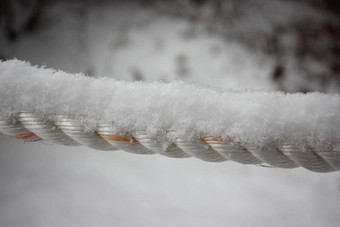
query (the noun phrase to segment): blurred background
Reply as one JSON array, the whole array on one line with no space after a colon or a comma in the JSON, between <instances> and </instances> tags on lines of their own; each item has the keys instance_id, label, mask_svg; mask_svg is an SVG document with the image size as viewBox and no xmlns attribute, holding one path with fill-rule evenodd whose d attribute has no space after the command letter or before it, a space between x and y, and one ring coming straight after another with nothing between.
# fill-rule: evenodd
<instances>
[{"instance_id":1,"label":"blurred background","mask_svg":"<svg viewBox=\"0 0 340 227\"><path fill-rule=\"evenodd\" d=\"M226 90L278 90L286 92L309 92L340 93L340 2L335 0L132 0L124 1L88 0L0 0L0 58L4 60L16 58L40 65L75 73L81 72L90 77L110 77L118 80L137 81L162 81L166 83L178 80ZM102 152L83 147L65 147L43 143L26 143L2 136L0 140L0 226L227 226L340 226L340 173L317 174L300 168L289 170L242 165L230 162L218 163L208 163L195 159L173 159L155 155L151 156L134 155L124 152Z\"/></svg>"}]
</instances>

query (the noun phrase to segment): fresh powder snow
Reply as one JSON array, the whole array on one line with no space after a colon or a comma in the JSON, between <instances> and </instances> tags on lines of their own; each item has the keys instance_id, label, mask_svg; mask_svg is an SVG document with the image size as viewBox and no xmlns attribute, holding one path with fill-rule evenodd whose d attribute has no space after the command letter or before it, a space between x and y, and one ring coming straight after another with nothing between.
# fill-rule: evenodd
<instances>
[{"instance_id":1,"label":"fresh powder snow","mask_svg":"<svg viewBox=\"0 0 340 227\"><path fill-rule=\"evenodd\" d=\"M340 140L340 98L339 94L303 93L290 94L272 91L248 91L244 92L228 91L178 82L167 83L157 82L152 83L119 81L108 78L92 78L79 74L72 74L41 67L33 66L26 62L18 60L8 60L0 63L0 80L1 114L3 118L21 111L34 112L51 118L55 115L63 114L79 120L89 129L94 128L100 123L108 123L113 125L113 132L120 133L126 133L136 130L144 130L153 136L162 135L164 131L169 130L196 136L215 136L230 137L239 142L251 143L259 146L274 143L292 142L302 145L322 146L326 143L335 143Z\"/></svg>"}]
</instances>

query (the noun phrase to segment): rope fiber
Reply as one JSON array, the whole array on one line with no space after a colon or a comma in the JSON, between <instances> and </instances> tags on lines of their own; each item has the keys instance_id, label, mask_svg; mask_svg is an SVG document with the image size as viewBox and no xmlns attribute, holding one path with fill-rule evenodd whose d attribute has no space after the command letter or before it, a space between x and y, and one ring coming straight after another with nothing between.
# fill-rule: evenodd
<instances>
[{"instance_id":1,"label":"rope fiber","mask_svg":"<svg viewBox=\"0 0 340 227\"><path fill-rule=\"evenodd\" d=\"M193 138L171 131L168 132L170 138L176 138L172 141L159 141L146 133L142 131L135 131L126 136L112 134L112 126L109 124L101 124L96 127L96 130L88 130L76 120L66 116L59 115L55 117L55 121L45 119L37 114L25 112L20 112L11 118L0 120L0 133L16 139L20 139L29 142L43 140L62 145L73 146L84 145L99 150L107 151L120 150L136 154L158 154L169 157L176 158L184 158L193 157L210 162L222 162L228 160L234 161L243 164L252 164L283 168L294 168L300 166L315 172L328 172L340 170L340 152L336 150L316 150L310 147L302 150L293 144L285 143L268 145L264 147L257 147L250 144L241 144L236 142L231 138L213 137L209 136Z\"/></svg>"}]
</instances>

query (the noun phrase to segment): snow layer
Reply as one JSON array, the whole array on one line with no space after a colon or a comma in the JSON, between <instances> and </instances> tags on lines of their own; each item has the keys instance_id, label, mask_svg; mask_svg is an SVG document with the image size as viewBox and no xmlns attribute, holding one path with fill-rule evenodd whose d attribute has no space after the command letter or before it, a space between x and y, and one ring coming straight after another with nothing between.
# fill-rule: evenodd
<instances>
[{"instance_id":1,"label":"snow layer","mask_svg":"<svg viewBox=\"0 0 340 227\"><path fill-rule=\"evenodd\" d=\"M62 226L224 226L339 226L340 192L340 176L338 172L319 174L300 168L290 169L266 168L232 162L212 163L194 159L172 159L159 155L147 156L131 154L127 152L101 152L85 147L70 147L40 143L26 143L0 135L0 226L25 226L29 227ZM27 60L35 64L43 65L72 72L85 72L99 76L104 75L131 81L131 71L127 67L133 66L141 71L146 81L158 80L171 81L175 80L175 56L184 52L196 71L182 79L190 83L208 84L215 87L239 89L252 88L276 88L271 83L269 75L272 63L268 57L256 64L257 58L253 52L243 50L241 45L228 42L222 43L212 49L223 49L212 56L203 51L193 52L187 49L189 41L177 38L168 40L169 34L162 35L164 31L179 32L174 26L184 20L167 17L167 23L162 25L165 14L152 18L146 10L131 6L127 7L117 6L118 0L105 5L97 4L89 10L88 17L80 17L76 10L58 1L52 11L48 9L46 22L54 22L38 32L23 36L18 43L8 43L0 36L0 52L9 59L14 57ZM110 51L110 42L115 43L120 33L119 26L135 21L139 23L147 20L151 21L150 25L128 32L129 45ZM145 55L152 52L151 45L140 53L133 48L142 49L138 38L144 37L143 42L155 40L154 33L164 40L164 47L158 54ZM196 43L196 50L211 46L200 38L205 34L199 30L196 37L190 40ZM153 33L151 31L155 24L161 24L164 29ZM180 52L171 57L167 52L178 46ZM3 84L1 79L1 93L10 92ZM274 9L276 15L283 11L281 6ZM261 15L274 15L266 10ZM94 70L87 70L89 62ZM246 12L250 17L256 12ZM213 44L217 40L211 35ZM169 55L168 63L163 59ZM252 23L260 20L251 18ZM68 5L77 1L67 1ZM4 99L0 96L0 106ZM83 24L85 29L77 28ZM78 44L85 43L85 48ZM145 19L139 18L142 13ZM90 96L87 92L84 99ZM126 4L132 1L122 1ZM302 10L296 10L300 15Z\"/></svg>"},{"instance_id":2,"label":"snow layer","mask_svg":"<svg viewBox=\"0 0 340 227\"><path fill-rule=\"evenodd\" d=\"M336 94L311 93L307 94L286 94L281 92L263 91L249 91L245 92L223 91L205 87L186 84L182 82L165 83L159 82L150 83L118 81L107 78L92 78L79 74L73 75L61 71L33 66L26 62L17 60L11 60L0 63L0 117L6 117L18 111L32 111L53 118L53 114L66 114L80 120L91 129L101 122L112 122L114 128L117 132L124 133L133 130L146 130L154 136L162 134L169 129L188 134L201 136L205 135L231 137L237 141L254 143L260 145L272 142L290 141L303 144L307 142L315 146L326 142L334 143L340 140L340 96Z\"/></svg>"}]
</instances>

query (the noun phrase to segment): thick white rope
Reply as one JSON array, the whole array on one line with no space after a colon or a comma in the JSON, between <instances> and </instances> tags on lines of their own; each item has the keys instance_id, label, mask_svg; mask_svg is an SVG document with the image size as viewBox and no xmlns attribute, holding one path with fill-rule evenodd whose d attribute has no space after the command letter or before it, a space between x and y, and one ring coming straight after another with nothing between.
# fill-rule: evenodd
<instances>
[{"instance_id":1,"label":"thick white rope","mask_svg":"<svg viewBox=\"0 0 340 227\"><path fill-rule=\"evenodd\" d=\"M243 146L229 138L224 139L217 137L190 138L172 131L168 132L168 136L176 139L172 141L161 142L147 134L147 132L138 131L124 136L116 135L109 124L105 124L98 125L96 130L88 130L74 119L64 116L58 115L55 121L51 121L40 117L37 114L21 112L12 118L4 120L0 120L0 131L5 135L26 141L34 141L43 140L58 144L71 146L78 145L83 145L100 150L123 150L131 153L140 154L153 154L157 153L169 157L179 158L192 157L211 162L219 162L230 160L244 164L261 164L284 168L294 168L300 166L313 171L320 172L327 172L340 170L340 152L336 150L329 150L321 151L308 148L303 151L292 144L272 144L265 147L261 147L252 146L248 144Z\"/></svg>"},{"instance_id":2,"label":"thick white rope","mask_svg":"<svg viewBox=\"0 0 340 227\"><path fill-rule=\"evenodd\" d=\"M159 94L148 93L148 87L134 87L127 83L120 83L120 87L114 87L116 93L109 95L107 91L92 91L88 94L95 101L89 102L84 96L84 89L91 89L92 84L84 84L88 79L70 78L57 75L59 72L34 67L19 61L0 63L0 133L18 139L29 141L45 140L52 143L70 146L84 145L96 149L105 151L114 150L122 150L136 154L160 154L168 157L179 158L193 157L210 162L221 162L229 160L244 164L253 164L284 168L294 168L300 166L315 172L327 172L340 170L339 125L339 113L340 99L338 95L309 94L305 95L300 94L287 96L280 93L254 93L257 99L252 99L253 93L248 96L241 93L224 94L206 89L194 89L194 102L178 93L171 100L169 96L182 91L171 88L169 94L162 84L155 84L165 90L156 90ZM82 84L76 91L67 88L59 92L58 82L66 86L74 82ZM108 80L103 81L90 79L91 83L107 84L113 82ZM273 112L277 107L276 103L288 105L279 112ZM70 99L77 97L76 102L68 102L66 97L59 98L66 92ZM192 102L193 107L199 105L199 111L187 111ZM199 96L203 92L212 98L207 100L206 104L201 101L206 96ZM108 95L112 101L99 105L94 102L102 102ZM244 110L238 107L250 107L254 100L260 102L253 107ZM177 111L173 111L179 102L183 102L182 96L185 102ZM240 98L224 103L224 98L228 99L230 96ZM317 104L319 108L304 104L311 101ZM222 101L217 102L218 106L211 104L222 96ZM311 112L328 108L326 112L315 113ZM162 111L163 102L167 102L166 111ZM263 98L268 96L274 98L274 102ZM119 89L128 89L126 93L119 93ZM262 108L266 109L266 112L254 113ZM286 110L301 106L292 112ZM137 96L144 96L134 103ZM145 100L153 100L150 106ZM140 107L138 102L146 102ZM45 79L48 75L53 79ZM162 96L162 92L166 92L166 96ZM251 127L261 127L255 130ZM185 91L187 87L180 87ZM291 116L294 112L298 116ZM130 95L134 98L129 100Z\"/></svg>"}]
</instances>

